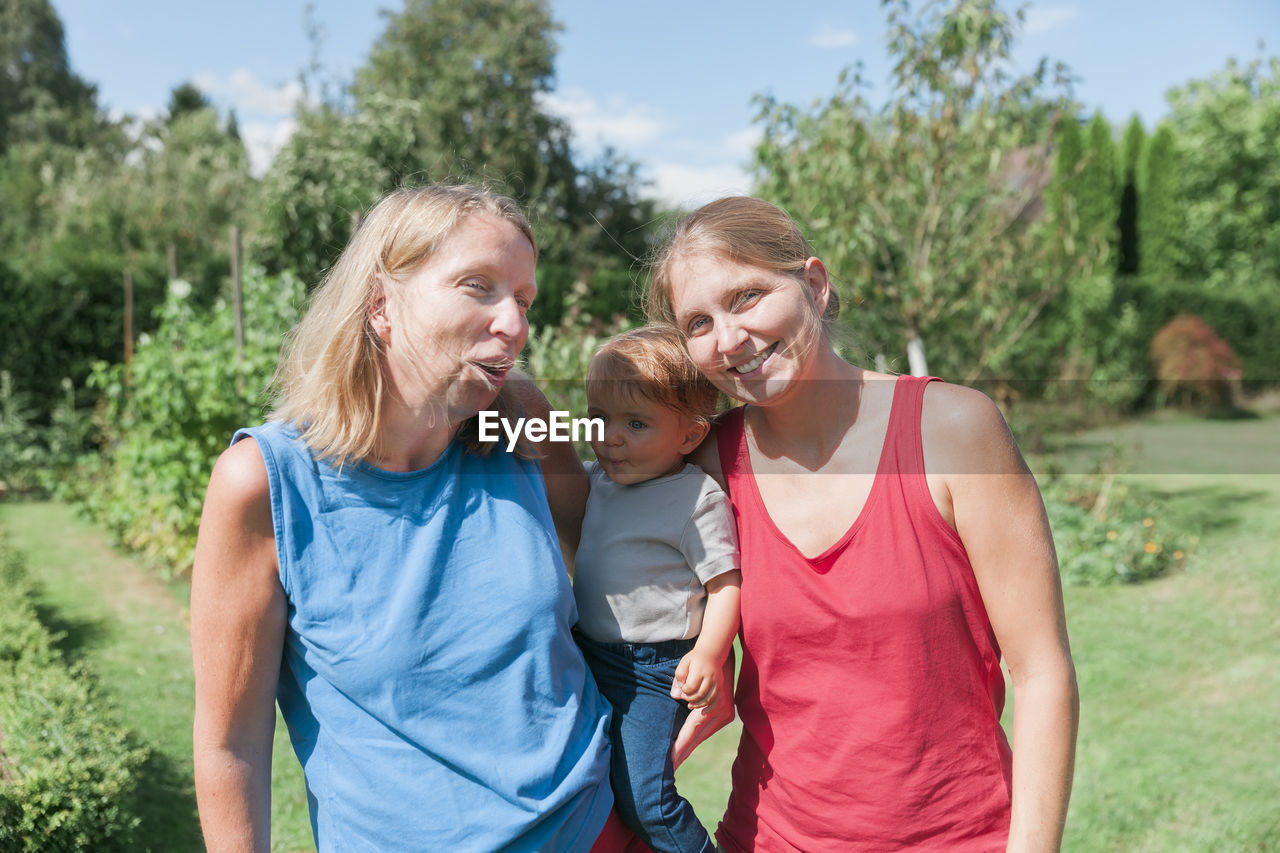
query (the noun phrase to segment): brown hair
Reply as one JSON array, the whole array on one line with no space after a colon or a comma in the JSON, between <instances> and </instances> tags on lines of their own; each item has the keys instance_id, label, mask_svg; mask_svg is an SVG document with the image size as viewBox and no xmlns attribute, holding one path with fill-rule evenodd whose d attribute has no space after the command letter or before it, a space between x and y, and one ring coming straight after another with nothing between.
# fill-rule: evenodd
<instances>
[{"instance_id":1,"label":"brown hair","mask_svg":"<svg viewBox=\"0 0 1280 853\"><path fill-rule=\"evenodd\" d=\"M717 255L733 262L781 273L803 282L806 263L813 254L808 242L792 218L777 206L757 198L733 196L710 202L684 217L652 261L650 283L646 296L646 312L650 321L674 324L675 318L672 297L671 269L677 259L691 253L701 252ZM821 321L834 321L839 312L839 297L833 286Z\"/></svg>"},{"instance_id":2,"label":"brown hair","mask_svg":"<svg viewBox=\"0 0 1280 853\"><path fill-rule=\"evenodd\" d=\"M608 341L594 354L587 371L586 382L589 394L594 386L611 393L649 400L686 416L699 425L708 425L715 414L719 396L718 392L689 359L682 337L675 328L667 325L649 325L620 334Z\"/></svg>"},{"instance_id":3,"label":"brown hair","mask_svg":"<svg viewBox=\"0 0 1280 853\"><path fill-rule=\"evenodd\" d=\"M388 381L383 343L371 325L370 308L380 298L396 297L400 285L434 253L466 216L490 215L511 223L528 238L537 256L537 244L528 221L513 200L483 188L467 185L400 188L384 196L371 210L310 299L305 315L288 335L274 379L275 405L271 418L294 424L317 457L337 462L365 460L373 453L380 433L381 405ZM491 407L506 417L520 408L505 387ZM484 453L491 449L478 441L478 430L469 422L460 431L471 449Z\"/></svg>"}]
</instances>

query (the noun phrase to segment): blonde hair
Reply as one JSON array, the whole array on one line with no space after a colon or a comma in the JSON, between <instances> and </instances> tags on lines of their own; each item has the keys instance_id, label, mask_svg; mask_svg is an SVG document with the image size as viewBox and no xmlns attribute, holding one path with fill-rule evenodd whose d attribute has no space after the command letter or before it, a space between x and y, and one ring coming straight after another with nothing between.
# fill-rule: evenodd
<instances>
[{"instance_id":1,"label":"blonde hair","mask_svg":"<svg viewBox=\"0 0 1280 853\"><path fill-rule=\"evenodd\" d=\"M275 405L270 417L295 425L316 457L339 463L366 459L374 452L381 428L381 403L389 387L383 342L371 324L371 308L393 287L428 260L465 217L489 214L512 224L528 238L537 256L537 244L530 224L513 200L479 187L437 185L391 191L373 207L312 296L303 319L287 335L273 383ZM479 441L473 417L459 433L476 452L487 453L492 447ZM504 388L493 406L503 417L520 409L513 395ZM524 456L532 455L526 447L517 450Z\"/></svg>"},{"instance_id":2,"label":"blonde hair","mask_svg":"<svg viewBox=\"0 0 1280 853\"><path fill-rule=\"evenodd\" d=\"M589 394L595 389L651 401L684 415L696 424L709 425L716 412L719 393L691 361L685 349L682 336L675 328L667 325L650 325L623 333L607 341L594 355L587 369L586 384Z\"/></svg>"},{"instance_id":3,"label":"blonde hair","mask_svg":"<svg viewBox=\"0 0 1280 853\"><path fill-rule=\"evenodd\" d=\"M807 260L813 256L809 243L794 221L779 207L760 199L742 196L732 196L710 202L684 217L651 262L650 284L645 297L646 314L651 322L676 323L672 295L671 269L679 258L696 253L707 253L738 263L784 274L804 283ZM839 314L839 297L833 286L820 322L833 322ZM821 333L821 324L817 324L814 334Z\"/></svg>"}]
</instances>

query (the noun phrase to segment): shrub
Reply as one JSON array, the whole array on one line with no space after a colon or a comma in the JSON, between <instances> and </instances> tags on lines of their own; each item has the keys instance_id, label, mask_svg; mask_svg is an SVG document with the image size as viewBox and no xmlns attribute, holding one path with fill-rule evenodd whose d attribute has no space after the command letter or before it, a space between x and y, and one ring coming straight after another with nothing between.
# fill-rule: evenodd
<instances>
[{"instance_id":1,"label":"shrub","mask_svg":"<svg viewBox=\"0 0 1280 853\"><path fill-rule=\"evenodd\" d=\"M1172 403L1198 407L1225 408L1231 405L1242 374L1240 361L1227 343L1219 337L1213 329L1198 316L1183 314L1176 317L1158 331L1151 341L1151 352L1161 393Z\"/></svg>"},{"instance_id":2,"label":"shrub","mask_svg":"<svg viewBox=\"0 0 1280 853\"><path fill-rule=\"evenodd\" d=\"M131 735L113 721L110 710L101 705L89 675L78 667L67 668L54 646L54 641L37 618L31 598L31 589L21 558L0 538L0 851L130 850L133 832L139 821L135 814L136 775L148 755L146 749L136 746Z\"/></svg>"},{"instance_id":3,"label":"shrub","mask_svg":"<svg viewBox=\"0 0 1280 853\"><path fill-rule=\"evenodd\" d=\"M37 473L44 460L37 439L37 429L33 422L35 412L29 401L28 396L15 389L9 371L0 371L0 492L25 492L35 487L38 479Z\"/></svg>"},{"instance_id":4,"label":"shrub","mask_svg":"<svg viewBox=\"0 0 1280 853\"><path fill-rule=\"evenodd\" d=\"M138 342L132 366L97 364L89 382L103 394L101 424L104 453L83 458L76 497L96 521L108 529L119 543L135 551L170 577L189 573L205 488L214 460L228 444L235 429L262 420L263 394L276 364L282 336L296 320L304 297L301 285L292 275L272 279L255 272L245 277L245 346L241 358L236 356L233 314L225 300L204 311L191 304L186 283L175 282L160 314L158 329Z\"/></svg>"},{"instance_id":5,"label":"shrub","mask_svg":"<svg viewBox=\"0 0 1280 853\"><path fill-rule=\"evenodd\" d=\"M53 406L48 426L38 424L28 396L15 390L9 372L0 370L0 499L11 491L17 494L38 495L58 492L60 483L69 473L87 446L91 430L91 416L87 411L76 409L74 388L70 379L64 378L61 383L63 399Z\"/></svg>"},{"instance_id":6,"label":"shrub","mask_svg":"<svg viewBox=\"0 0 1280 853\"><path fill-rule=\"evenodd\" d=\"M1158 576L1172 567L1185 564L1191 543L1176 534L1165 534L1160 529L1158 504L1135 486L1116 483L1112 474L1094 474L1071 478L1052 476L1042 483L1042 492L1054 535L1062 578L1068 585L1102 585L1140 581Z\"/></svg>"}]
</instances>

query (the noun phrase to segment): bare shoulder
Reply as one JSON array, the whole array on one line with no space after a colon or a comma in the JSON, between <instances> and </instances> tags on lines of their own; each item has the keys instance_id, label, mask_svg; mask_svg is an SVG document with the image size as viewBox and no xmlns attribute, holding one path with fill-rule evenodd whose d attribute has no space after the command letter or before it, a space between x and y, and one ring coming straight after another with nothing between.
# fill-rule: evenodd
<instances>
[{"instance_id":1,"label":"bare shoulder","mask_svg":"<svg viewBox=\"0 0 1280 853\"><path fill-rule=\"evenodd\" d=\"M195 558L197 566L223 557L231 547L261 549L274 555L275 534L271 506L270 486L265 462L255 440L246 438L231 446L220 455L212 471L202 514Z\"/></svg>"},{"instance_id":2,"label":"bare shoulder","mask_svg":"<svg viewBox=\"0 0 1280 853\"><path fill-rule=\"evenodd\" d=\"M987 395L973 388L933 381L926 388L921 422L926 471L941 473L1024 473L1026 467L1005 419L998 407Z\"/></svg>"},{"instance_id":3,"label":"bare shoulder","mask_svg":"<svg viewBox=\"0 0 1280 853\"><path fill-rule=\"evenodd\" d=\"M210 478L208 500L214 500L225 508L238 507L244 510L263 504L269 509L270 501L269 481L265 463L255 440L250 437L237 442L225 450L217 460Z\"/></svg>"}]
</instances>

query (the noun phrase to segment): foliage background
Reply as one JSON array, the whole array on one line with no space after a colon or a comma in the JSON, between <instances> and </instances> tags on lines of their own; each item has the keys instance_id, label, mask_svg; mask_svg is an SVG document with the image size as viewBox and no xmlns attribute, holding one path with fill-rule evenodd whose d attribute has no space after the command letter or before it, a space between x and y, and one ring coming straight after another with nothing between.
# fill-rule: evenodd
<instances>
[{"instance_id":1,"label":"foliage background","mask_svg":"<svg viewBox=\"0 0 1280 853\"><path fill-rule=\"evenodd\" d=\"M559 409L583 411L580 381L591 351L607 335L638 322L644 260L678 214L647 200L637 165L612 153L583 161L565 124L540 105L554 86L556 22L542 0L408 0L390 12L366 63L347 80L325 81L310 68L294 135L261 180L252 175L234 114L220 114L191 83L178 82L163 116L140 122L106 115L92 83L71 72L57 12L48 0L0 0L0 330L0 493L69 499L165 578L180 581L188 571L207 471L235 428L262 419L279 342L371 203L394 185L481 179L516 196L534 220L542 253L527 364ZM1263 394L1280 379L1280 86L1280 58L1237 62L1171 92L1169 118L1150 129L1135 118L1082 114L1070 93L1070 70L1047 60L1025 75L1010 75L1008 61L1020 14L989 0L886 1L893 69L889 97L873 101L856 67L812 106L759 98L754 191L790 211L834 273L844 296L845 347L857 361L980 383L1005 409L1025 448L1039 447L1063 427L1143 414L1184 399L1238 417L1246 394ZM1157 489L1123 479L1105 464L1050 471L1042 480L1067 583L1091 588L1133 583L1184 570L1198 555L1194 518L1171 522ZM1159 387L1151 342L1179 315L1194 315L1227 347L1217 365L1239 363L1238 377L1190 372L1179 381L1209 384L1214 393L1195 399ZM232 230L241 235L245 341L236 345ZM1169 358L1190 364L1188 342ZM132 283L132 314L125 309L125 281ZM127 749L115 764L133 767Z\"/></svg>"}]
</instances>

